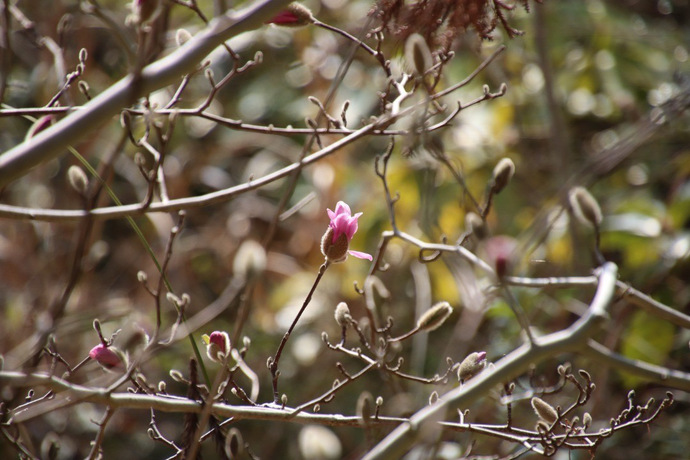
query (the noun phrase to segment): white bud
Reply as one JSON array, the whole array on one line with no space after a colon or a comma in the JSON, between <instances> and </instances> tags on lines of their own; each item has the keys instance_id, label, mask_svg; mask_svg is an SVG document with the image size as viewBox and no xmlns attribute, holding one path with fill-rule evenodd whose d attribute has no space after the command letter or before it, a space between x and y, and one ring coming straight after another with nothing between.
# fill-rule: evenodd
<instances>
[{"instance_id":1,"label":"white bud","mask_svg":"<svg viewBox=\"0 0 690 460\"><path fill-rule=\"evenodd\" d=\"M424 37L418 33L413 33L406 39L404 52L406 62L412 72L417 76L423 76L433 65L433 61L430 49Z\"/></svg>"},{"instance_id":2,"label":"white bud","mask_svg":"<svg viewBox=\"0 0 690 460\"><path fill-rule=\"evenodd\" d=\"M335 314L334 315L337 323L342 327L349 325L353 320L350 314L348 306L345 302L340 302L337 306L335 310Z\"/></svg>"},{"instance_id":3,"label":"white bud","mask_svg":"<svg viewBox=\"0 0 690 460\"><path fill-rule=\"evenodd\" d=\"M440 327L447 319L453 311L453 309L448 302L443 301L438 303L425 312L417 321L417 328L421 330L432 331Z\"/></svg>"},{"instance_id":4,"label":"white bud","mask_svg":"<svg viewBox=\"0 0 690 460\"><path fill-rule=\"evenodd\" d=\"M588 190L582 187L574 187L569 194L569 201L578 220L587 225L598 227L603 219L601 209L598 203Z\"/></svg>"},{"instance_id":5,"label":"white bud","mask_svg":"<svg viewBox=\"0 0 690 460\"><path fill-rule=\"evenodd\" d=\"M336 435L328 428L318 425L307 425L300 431L298 439L299 450L305 460L331 460L340 459L342 454L342 446L340 441Z\"/></svg>"},{"instance_id":6,"label":"white bud","mask_svg":"<svg viewBox=\"0 0 690 460\"><path fill-rule=\"evenodd\" d=\"M250 280L254 279L262 274L266 268L267 260L266 252L263 246L257 242L252 240L245 240L240 246L233 261L233 271L235 275L245 280Z\"/></svg>"},{"instance_id":7,"label":"white bud","mask_svg":"<svg viewBox=\"0 0 690 460\"><path fill-rule=\"evenodd\" d=\"M69 167L67 174L69 182L72 188L78 193L84 197L86 193L88 188L88 178L86 174L82 168L76 165L73 165Z\"/></svg>"},{"instance_id":8,"label":"white bud","mask_svg":"<svg viewBox=\"0 0 690 460\"><path fill-rule=\"evenodd\" d=\"M175 40L178 47L183 45L184 44L192 38L192 35L185 29L181 28L176 31Z\"/></svg>"},{"instance_id":9,"label":"white bud","mask_svg":"<svg viewBox=\"0 0 690 460\"><path fill-rule=\"evenodd\" d=\"M492 174L491 187L493 193L498 194L506 187L512 178L515 172L515 164L508 158L502 158L495 167Z\"/></svg>"},{"instance_id":10,"label":"white bud","mask_svg":"<svg viewBox=\"0 0 690 460\"><path fill-rule=\"evenodd\" d=\"M531 404L535 412L538 416L542 420L550 425L556 422L558 418L558 413L552 406L542 399L534 396L531 400Z\"/></svg>"}]
</instances>

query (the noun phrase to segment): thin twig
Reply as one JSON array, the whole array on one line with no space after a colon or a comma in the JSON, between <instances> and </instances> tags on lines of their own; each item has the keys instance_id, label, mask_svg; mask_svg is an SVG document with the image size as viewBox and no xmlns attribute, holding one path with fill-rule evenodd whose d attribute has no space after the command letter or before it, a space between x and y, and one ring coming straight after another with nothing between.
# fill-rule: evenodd
<instances>
[{"instance_id":1,"label":"thin twig","mask_svg":"<svg viewBox=\"0 0 690 460\"><path fill-rule=\"evenodd\" d=\"M278 366L284 348L301 316L310 302L313 295L320 281L330 264L330 263L327 259L320 267L316 278L300 309L289 328L284 335L274 356L269 362L269 368L271 372L274 398L274 404L278 404L280 400L280 396L278 392L278 383L279 373Z\"/></svg>"}]
</instances>

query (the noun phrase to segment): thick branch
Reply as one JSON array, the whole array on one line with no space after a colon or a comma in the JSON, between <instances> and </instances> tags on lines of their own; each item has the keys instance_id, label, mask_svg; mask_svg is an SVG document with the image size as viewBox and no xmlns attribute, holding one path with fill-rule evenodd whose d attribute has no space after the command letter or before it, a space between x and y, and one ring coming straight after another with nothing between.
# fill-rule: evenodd
<instances>
[{"instance_id":1,"label":"thick branch","mask_svg":"<svg viewBox=\"0 0 690 460\"><path fill-rule=\"evenodd\" d=\"M35 166L56 157L69 145L74 144L87 134L98 128L137 98L174 82L183 75L194 70L201 60L223 42L243 32L261 27L265 21L278 13L290 0L261 0L240 11L230 11L223 15L212 20L206 29L199 33L176 51L144 68L139 76L128 75L85 105L83 109L71 114L51 127L19 145L0 155L0 187L4 187L11 181L21 176Z\"/></svg>"},{"instance_id":2,"label":"thick branch","mask_svg":"<svg viewBox=\"0 0 690 460\"><path fill-rule=\"evenodd\" d=\"M610 262L603 266L595 296L586 314L567 329L538 339L532 346L525 344L496 363L494 369L484 372L471 380L466 384L449 391L434 404L426 407L412 416L408 422L400 425L369 452L364 456L366 460L400 458L416 440L418 434L424 430L429 424L439 422L451 408L466 406L484 394L487 389L507 382L525 372L532 366L563 352L581 348L587 344L587 340L598 324L606 318L608 307L615 293L617 267Z\"/></svg>"},{"instance_id":3,"label":"thick branch","mask_svg":"<svg viewBox=\"0 0 690 460\"><path fill-rule=\"evenodd\" d=\"M57 377L41 373L27 374L19 372L0 371L0 384L21 387L31 387L42 386L58 391L65 390L70 392L70 399L74 402L87 402L105 405L113 409L121 408L155 410L164 412L183 413L193 412L200 413L203 405L183 397L166 396L120 392L110 394L104 389L88 387L71 383ZM243 406L218 403L213 405L212 414L222 417L231 417L235 420L246 419L262 420L291 421L299 423L314 423L335 426L360 426L361 420L359 416L346 416L338 414L326 414L303 412L296 413L294 408L286 407L282 409L272 406ZM403 422L407 419L391 417L377 417L376 420L383 423L394 424ZM28 420L19 413L14 413L12 417L11 423L20 423Z\"/></svg>"}]
</instances>

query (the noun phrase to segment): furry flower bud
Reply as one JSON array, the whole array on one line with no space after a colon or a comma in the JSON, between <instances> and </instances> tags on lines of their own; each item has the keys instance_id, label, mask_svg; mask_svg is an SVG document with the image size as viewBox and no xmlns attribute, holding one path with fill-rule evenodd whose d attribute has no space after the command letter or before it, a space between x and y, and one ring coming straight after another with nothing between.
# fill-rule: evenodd
<instances>
[{"instance_id":1,"label":"furry flower bud","mask_svg":"<svg viewBox=\"0 0 690 460\"><path fill-rule=\"evenodd\" d=\"M88 178L86 174L82 168L76 165L73 165L68 168L67 174L70 185L76 192L83 196L86 194L88 187Z\"/></svg>"},{"instance_id":2,"label":"furry flower bud","mask_svg":"<svg viewBox=\"0 0 690 460\"><path fill-rule=\"evenodd\" d=\"M576 217L584 224L598 228L603 218L600 206L594 197L583 187L574 187L569 194L569 200Z\"/></svg>"},{"instance_id":3,"label":"furry flower bud","mask_svg":"<svg viewBox=\"0 0 690 460\"><path fill-rule=\"evenodd\" d=\"M493 193L498 194L506 187L512 178L515 172L515 165L513 161L508 158L503 158L498 162L493 171L491 182L491 189Z\"/></svg>"},{"instance_id":4,"label":"furry flower bud","mask_svg":"<svg viewBox=\"0 0 690 460\"><path fill-rule=\"evenodd\" d=\"M447 319L452 314L453 310L449 303L444 301L445 302L440 302L433 306L422 315L420 317L417 322L417 329L428 331L432 331L440 327Z\"/></svg>"},{"instance_id":5,"label":"furry flower bud","mask_svg":"<svg viewBox=\"0 0 690 460\"><path fill-rule=\"evenodd\" d=\"M235 275L247 280L254 279L262 274L266 267L267 261L266 251L262 245L255 241L251 240L245 240L240 246L233 261L233 270Z\"/></svg>"},{"instance_id":6,"label":"furry flower bud","mask_svg":"<svg viewBox=\"0 0 690 460\"><path fill-rule=\"evenodd\" d=\"M373 396L367 391L363 391L360 395L357 401L356 410L357 415L360 417L360 421L365 425L368 424L373 415L374 411L374 405Z\"/></svg>"},{"instance_id":7,"label":"furry flower bud","mask_svg":"<svg viewBox=\"0 0 690 460\"><path fill-rule=\"evenodd\" d=\"M334 228L329 227L322 237L321 244L321 252L326 258L335 263L343 262L347 259L349 243L345 234L340 234L334 241Z\"/></svg>"},{"instance_id":8,"label":"furry flower bud","mask_svg":"<svg viewBox=\"0 0 690 460\"><path fill-rule=\"evenodd\" d=\"M479 352L474 352L467 356L461 363L458 368L457 374L458 376L458 380L463 383L480 373L486 366L486 352L483 351Z\"/></svg>"},{"instance_id":9,"label":"furry flower bud","mask_svg":"<svg viewBox=\"0 0 690 460\"><path fill-rule=\"evenodd\" d=\"M479 215L473 212L468 212L465 216L465 230L471 233L481 240L487 237L489 233L486 224Z\"/></svg>"},{"instance_id":10,"label":"furry flower bud","mask_svg":"<svg viewBox=\"0 0 690 460\"><path fill-rule=\"evenodd\" d=\"M414 75L421 77L425 74L425 72L433 66L433 61L430 49L424 37L418 33L412 33L407 39L405 43L404 53L406 64L410 67L410 71L414 72Z\"/></svg>"},{"instance_id":11,"label":"furry flower bud","mask_svg":"<svg viewBox=\"0 0 690 460\"><path fill-rule=\"evenodd\" d=\"M26 140L30 139L40 132L46 129L52 125L55 121L55 116L51 114L49 115L45 115L37 119L32 125L28 131L25 138Z\"/></svg>"},{"instance_id":12,"label":"furry flower bud","mask_svg":"<svg viewBox=\"0 0 690 460\"><path fill-rule=\"evenodd\" d=\"M350 324L353 320L350 314L348 305L344 302L340 302L336 307L334 316L339 326L344 327Z\"/></svg>"},{"instance_id":13,"label":"furry flower bud","mask_svg":"<svg viewBox=\"0 0 690 460\"><path fill-rule=\"evenodd\" d=\"M535 412L539 418L551 425L556 422L558 418L558 414L555 408L542 399L534 396L531 400L531 404Z\"/></svg>"}]
</instances>

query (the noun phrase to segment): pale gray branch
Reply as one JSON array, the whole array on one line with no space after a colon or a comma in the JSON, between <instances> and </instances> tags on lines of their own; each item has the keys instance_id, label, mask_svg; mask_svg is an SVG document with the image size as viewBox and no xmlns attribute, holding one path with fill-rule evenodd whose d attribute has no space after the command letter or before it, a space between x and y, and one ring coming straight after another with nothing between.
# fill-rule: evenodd
<instances>
[{"instance_id":1,"label":"pale gray branch","mask_svg":"<svg viewBox=\"0 0 690 460\"><path fill-rule=\"evenodd\" d=\"M490 388L503 384L527 371L530 367L564 352L580 349L586 346L589 337L607 316L607 309L615 293L617 266L612 263L607 263L602 267L596 293L586 314L567 329L537 339L533 345L525 344L498 361L493 369L485 371L465 384L450 391L441 397L435 404L425 407L412 416L409 421L399 426L363 457L366 460L400 458L407 451L421 433L431 427L429 425L441 421L450 410L457 407L465 407L484 394Z\"/></svg>"},{"instance_id":2,"label":"pale gray branch","mask_svg":"<svg viewBox=\"0 0 690 460\"><path fill-rule=\"evenodd\" d=\"M259 27L288 4L291 0L260 0L239 11L229 11L224 15L214 18L207 27L174 52L142 69L140 75L128 75L86 104L83 109L70 114L56 124L19 145L0 155L0 187L21 176L35 166L58 156L68 146L75 143L110 119L141 96L173 83L183 75L194 70L201 60L225 41L236 35Z\"/></svg>"},{"instance_id":3,"label":"pale gray branch","mask_svg":"<svg viewBox=\"0 0 690 460\"><path fill-rule=\"evenodd\" d=\"M71 383L57 377L41 373L27 374L20 372L0 371L0 384L18 387L44 387L57 391L69 391L70 399L74 403L87 402L106 405L114 410L119 408L155 410L164 412L185 413L191 412L200 413L203 407L200 403L183 397L153 395L122 392L110 393L106 389L89 387ZM301 423L313 423L334 426L360 426L361 420L359 416L346 416L338 414L326 414L303 412L295 413L295 409L289 407L281 408L274 405L242 406L219 403L214 403L211 413L221 417L231 417L236 420L243 419L286 421ZM389 424L403 422L407 419L392 417L379 417L375 420ZM11 414L11 423L19 423L26 421L20 412Z\"/></svg>"},{"instance_id":4,"label":"pale gray branch","mask_svg":"<svg viewBox=\"0 0 690 460\"><path fill-rule=\"evenodd\" d=\"M636 306L653 315L686 329L690 329L690 316L683 313L658 301L636 289L622 281L618 280L616 283L617 294L622 297L628 300ZM596 276L584 276L537 278L515 277L506 277L507 284L518 286L539 288L552 287L593 286L598 280Z\"/></svg>"},{"instance_id":5,"label":"pale gray branch","mask_svg":"<svg viewBox=\"0 0 690 460\"><path fill-rule=\"evenodd\" d=\"M589 340L585 349L584 353L591 358L617 369L645 379L657 382L662 385L677 388L686 391L690 391L690 373L680 371L625 357L610 350L597 342L593 340Z\"/></svg>"}]
</instances>

